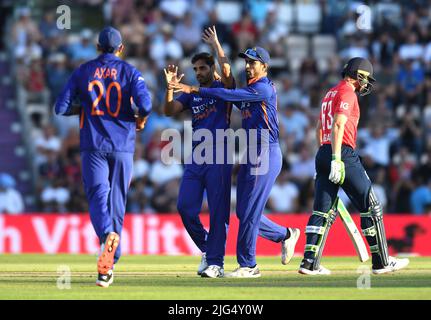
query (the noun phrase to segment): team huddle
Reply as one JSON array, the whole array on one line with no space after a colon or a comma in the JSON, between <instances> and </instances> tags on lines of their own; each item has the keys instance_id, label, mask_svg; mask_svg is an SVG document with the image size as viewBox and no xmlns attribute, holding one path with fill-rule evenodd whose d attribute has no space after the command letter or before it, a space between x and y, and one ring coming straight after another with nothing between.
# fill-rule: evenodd
<instances>
[{"instance_id":1,"label":"team huddle","mask_svg":"<svg viewBox=\"0 0 431 320\"><path fill-rule=\"evenodd\" d=\"M165 69L166 89L164 112L166 116L172 116L187 110L191 112L193 132L205 128L215 135L216 131L230 129L230 116L233 108L239 109L242 116L242 127L247 137L247 150L254 150L256 157L246 152L245 160L241 162L237 179L236 212L239 222L236 255L239 266L232 272L224 273L224 259L230 213L232 162L227 159L232 156L225 140L213 140L205 150L212 150L212 157L217 157L221 146L223 161L198 162L191 154L191 161L187 162L179 190L177 207L185 228L203 255L197 272L201 277L216 278L220 277L253 278L261 276L256 260L256 244L258 235L281 245L281 263L288 264L293 256L300 233L299 229L278 225L263 214L271 190L282 167L277 111L277 94L273 83L268 77L271 56L261 47L249 48L238 56L245 60L246 87L237 89L230 64L217 37L215 27L205 29L202 39L215 51L216 59L209 53L197 53L191 60L199 87L184 84L176 66L171 64ZM120 241L128 190L131 179L136 132L143 129L152 107L150 94L138 69L118 58L124 49L120 33L111 26L100 31L98 45L99 57L80 66L72 75L55 105L56 114L68 116L79 115L83 180L92 224L101 244L96 285L107 287L113 282L113 269L121 254ZM328 91L322 102L321 112L316 131L316 137L320 147L316 156L316 174L314 208L305 231L307 237L304 255L298 273L310 275L327 275L331 272L320 264L326 238L340 207L337 193L341 185L361 215L361 228L371 251L373 273L377 274L395 271L408 266L409 260L389 257L383 223L382 209L356 151L356 135L360 112L356 93L363 95L370 93L374 81L372 65L367 59L353 58L344 66L340 83ZM199 217L205 193L207 197L210 220L209 231L204 228ZM195 151L207 141L194 139L192 146ZM251 139L251 132L257 132L259 139ZM175 92L182 93L174 99Z\"/></svg>"}]
</instances>

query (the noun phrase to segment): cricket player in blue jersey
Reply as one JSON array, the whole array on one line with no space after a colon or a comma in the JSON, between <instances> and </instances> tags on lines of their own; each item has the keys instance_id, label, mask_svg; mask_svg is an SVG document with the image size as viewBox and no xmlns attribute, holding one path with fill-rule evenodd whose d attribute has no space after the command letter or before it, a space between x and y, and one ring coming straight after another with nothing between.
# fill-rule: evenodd
<instances>
[{"instance_id":1,"label":"cricket player in blue jersey","mask_svg":"<svg viewBox=\"0 0 431 320\"><path fill-rule=\"evenodd\" d=\"M74 71L56 102L55 107L55 114L67 116L79 113L80 121L80 145L82 164L83 183L89 204L90 218L101 245L101 250L97 265L99 274L96 284L102 287L108 287L113 281L113 266L119 260L121 253L120 239L125 213L127 194L132 176L133 157L136 132L142 130L152 106L150 94L141 73L134 67L119 58L124 49L120 32L112 27L106 27L100 32L98 40L98 49L101 53L97 58L81 65ZM77 98L80 102L80 107L76 108L72 102ZM137 116L132 106L132 99L138 110Z\"/></svg>"},{"instance_id":2,"label":"cricket player in blue jersey","mask_svg":"<svg viewBox=\"0 0 431 320\"><path fill-rule=\"evenodd\" d=\"M187 110L192 113L192 126L194 134L199 129L209 129L213 138L211 142L192 140L192 151L197 150L197 146L210 143L213 150L213 158L210 163L198 163L192 153L191 163L185 165L185 169L179 191L177 207L184 225L190 236L202 253L201 263L198 268L198 275L210 278L224 277L224 263L226 236L229 223L231 192L231 178L232 164L229 164L225 155L223 163L216 163L217 145L224 148L224 143L215 139L217 129L227 130L230 125L231 104L219 99L203 98L195 94L183 94L174 99L174 90L168 87L165 100L164 112L168 117ZM197 79L201 87L226 88L234 88L234 81L230 69L230 65L218 40L215 27L204 30L203 40L214 48L217 55L218 63L221 69L221 78L216 80L216 74L214 57L210 54L205 52L194 55L191 60ZM209 232L204 228L199 218L203 200L204 192L206 190L210 214L210 228ZM183 76L177 77L178 67L170 65L165 72L167 86L172 81L180 81Z\"/></svg>"},{"instance_id":3,"label":"cricket player in blue jersey","mask_svg":"<svg viewBox=\"0 0 431 320\"><path fill-rule=\"evenodd\" d=\"M258 141L253 146L248 138L249 150L254 148L257 153L257 159L265 163L260 163L259 166L267 167L266 172L256 173L257 162L248 157L246 163L241 164L237 183L237 214L239 221L239 227L237 243L237 260L240 266L228 276L243 278L253 278L262 276L256 263L256 242L258 234L265 238L275 242L282 242L283 255L282 262L287 264L293 255L295 246L300 234L299 229L283 227L273 222L263 215L263 211L273 185L281 169L282 163L282 157L278 141L279 134L277 112L276 92L273 84L267 77L270 58L268 53L264 48L256 47L247 50L238 56L244 58L248 85L246 88L236 89L188 86L177 81L171 81L170 88L189 94L198 95L203 98L219 99L225 101L240 103L243 121L242 125L248 136L252 129L256 130L258 137L268 136L267 142Z\"/></svg>"}]
</instances>

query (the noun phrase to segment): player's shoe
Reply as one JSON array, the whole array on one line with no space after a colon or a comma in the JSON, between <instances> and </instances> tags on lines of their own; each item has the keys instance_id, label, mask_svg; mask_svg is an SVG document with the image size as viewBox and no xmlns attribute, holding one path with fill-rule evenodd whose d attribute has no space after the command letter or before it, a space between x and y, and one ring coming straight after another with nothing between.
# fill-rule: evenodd
<instances>
[{"instance_id":1,"label":"player's shoe","mask_svg":"<svg viewBox=\"0 0 431 320\"><path fill-rule=\"evenodd\" d=\"M319 269L313 269L313 262L309 261L310 260L303 259L299 268L298 273L306 275L330 275L331 273L331 271L323 266L321 265L320 264Z\"/></svg>"},{"instance_id":2,"label":"player's shoe","mask_svg":"<svg viewBox=\"0 0 431 320\"><path fill-rule=\"evenodd\" d=\"M101 274L99 273L96 281L96 285L102 287L106 288L110 286L113 282L114 278L113 270L109 270L107 274Z\"/></svg>"},{"instance_id":3,"label":"player's shoe","mask_svg":"<svg viewBox=\"0 0 431 320\"><path fill-rule=\"evenodd\" d=\"M105 242L102 246L102 249L98 259L97 265L98 269L98 273L102 275L107 275L109 271L113 268L114 262L114 255L116 250L120 243L120 238L118 234L114 232L108 234Z\"/></svg>"},{"instance_id":4,"label":"player's shoe","mask_svg":"<svg viewBox=\"0 0 431 320\"><path fill-rule=\"evenodd\" d=\"M261 274L259 269L257 265L253 268L247 267L239 267L233 271L233 272L226 275L226 277L237 278L256 278L261 277Z\"/></svg>"},{"instance_id":5,"label":"player's shoe","mask_svg":"<svg viewBox=\"0 0 431 320\"><path fill-rule=\"evenodd\" d=\"M282 241L281 244L281 262L284 266L285 265L289 263L293 256L295 251L295 247L300 235L300 229L296 228L289 228L290 233L290 237L287 239Z\"/></svg>"},{"instance_id":6,"label":"player's shoe","mask_svg":"<svg viewBox=\"0 0 431 320\"><path fill-rule=\"evenodd\" d=\"M372 272L374 274L383 274L397 271L406 267L409 263L409 259L405 258L399 259L401 258L397 258L390 256L389 259L389 264L386 266L381 268L375 269L373 267Z\"/></svg>"},{"instance_id":7,"label":"player's shoe","mask_svg":"<svg viewBox=\"0 0 431 320\"><path fill-rule=\"evenodd\" d=\"M219 278L224 277L224 270L222 267L215 265L210 265L201 273L201 277L208 278Z\"/></svg>"},{"instance_id":8,"label":"player's shoe","mask_svg":"<svg viewBox=\"0 0 431 320\"><path fill-rule=\"evenodd\" d=\"M206 258L206 253L202 253L201 261L199 267L198 265L197 275L201 275L204 270L208 268L208 264Z\"/></svg>"}]
</instances>

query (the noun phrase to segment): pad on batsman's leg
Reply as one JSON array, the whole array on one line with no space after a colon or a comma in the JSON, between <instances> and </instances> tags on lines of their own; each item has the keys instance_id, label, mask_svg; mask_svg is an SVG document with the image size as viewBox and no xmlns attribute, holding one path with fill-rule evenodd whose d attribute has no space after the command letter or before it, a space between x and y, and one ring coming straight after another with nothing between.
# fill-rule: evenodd
<instances>
[{"instance_id":1,"label":"pad on batsman's leg","mask_svg":"<svg viewBox=\"0 0 431 320\"><path fill-rule=\"evenodd\" d=\"M311 271L315 271L320 269L320 262L323 252L327 237L330 229L337 216L337 211L333 209L336 208L337 202L335 202L331 209L326 213L317 211L313 211L313 213L310 218L305 232L307 235L307 243L305 247L304 258L302 262L301 261L300 274L302 269L310 269Z\"/></svg>"}]
</instances>

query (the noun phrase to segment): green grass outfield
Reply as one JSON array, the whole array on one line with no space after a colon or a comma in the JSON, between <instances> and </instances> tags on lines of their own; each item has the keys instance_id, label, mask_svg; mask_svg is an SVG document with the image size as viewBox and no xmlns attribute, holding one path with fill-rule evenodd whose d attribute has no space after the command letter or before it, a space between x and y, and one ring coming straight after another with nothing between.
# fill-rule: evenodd
<instances>
[{"instance_id":1,"label":"green grass outfield","mask_svg":"<svg viewBox=\"0 0 431 320\"><path fill-rule=\"evenodd\" d=\"M322 263L332 271L333 275L317 277L304 276L296 273L301 258L294 258L288 266L283 266L279 261L279 257L258 257L258 263L263 277L256 279L211 279L201 278L196 275L196 268L200 261L199 257L177 256L124 256L116 267L114 284L108 288L100 288L95 285L96 275L96 257L85 255L0 255L0 299L153 299L174 300L189 299L195 300L206 299L269 299L273 300L284 299L431 299L431 257L412 258L408 268L399 272L377 276L371 275L371 289L357 289L357 280L360 275L357 271L360 264L356 258L323 258ZM57 289L57 268L62 265L68 266L71 271L71 289ZM227 257L225 269L229 272L236 267L235 257Z\"/></svg>"}]
</instances>

